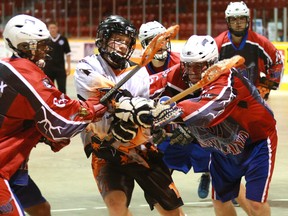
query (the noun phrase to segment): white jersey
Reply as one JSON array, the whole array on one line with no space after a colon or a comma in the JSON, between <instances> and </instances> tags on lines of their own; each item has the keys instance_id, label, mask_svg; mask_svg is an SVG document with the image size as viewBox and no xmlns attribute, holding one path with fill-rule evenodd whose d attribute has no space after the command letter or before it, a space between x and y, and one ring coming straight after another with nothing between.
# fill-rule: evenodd
<instances>
[{"instance_id":1,"label":"white jersey","mask_svg":"<svg viewBox=\"0 0 288 216\"><path fill-rule=\"evenodd\" d=\"M74 75L77 94L86 99L92 97L96 95L96 89L108 87L112 87L116 83L123 79L124 76L131 71L131 68L127 68L125 72L117 76L112 69L100 55L92 55L86 57L79 62L76 67L75 75ZM126 89L135 97L139 96L142 97L149 98L149 75L145 67L143 67L123 85L120 89ZM113 118L108 118L112 113L106 112L101 121L94 123L97 131L97 135L101 140L106 136L110 127ZM91 134L88 134L83 132L81 136L84 144L85 145L89 143Z\"/></svg>"}]
</instances>

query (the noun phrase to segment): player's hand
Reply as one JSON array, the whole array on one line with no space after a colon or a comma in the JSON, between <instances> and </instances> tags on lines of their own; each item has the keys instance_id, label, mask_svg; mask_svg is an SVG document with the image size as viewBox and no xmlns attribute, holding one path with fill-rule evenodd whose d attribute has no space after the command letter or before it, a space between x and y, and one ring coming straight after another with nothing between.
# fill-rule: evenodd
<instances>
[{"instance_id":1,"label":"player's hand","mask_svg":"<svg viewBox=\"0 0 288 216\"><path fill-rule=\"evenodd\" d=\"M157 145L162 143L163 142L167 139L167 135L165 129L161 128L157 128L157 129L151 131L152 136L153 140L153 144Z\"/></svg>"},{"instance_id":2,"label":"player's hand","mask_svg":"<svg viewBox=\"0 0 288 216\"><path fill-rule=\"evenodd\" d=\"M107 110L107 107L103 105L100 103L100 99L97 97L92 97L85 101L86 104L88 104L88 107L93 109L92 110L94 111L94 115L92 121L95 122L101 120L103 116ZM79 111L84 113L81 114L85 115L85 110L87 113L87 109L86 111L85 108L82 110Z\"/></svg>"},{"instance_id":3,"label":"player's hand","mask_svg":"<svg viewBox=\"0 0 288 216\"><path fill-rule=\"evenodd\" d=\"M263 86L258 86L257 89L260 95L264 100L268 100L270 92L270 89L267 88Z\"/></svg>"},{"instance_id":4,"label":"player's hand","mask_svg":"<svg viewBox=\"0 0 288 216\"><path fill-rule=\"evenodd\" d=\"M151 127L153 124L153 118L152 111L151 111L154 107L154 101L143 98L137 97L138 98L125 97L121 97L116 105L115 114L117 118L121 119L126 122L132 121L134 123L145 128Z\"/></svg>"},{"instance_id":5,"label":"player's hand","mask_svg":"<svg viewBox=\"0 0 288 216\"><path fill-rule=\"evenodd\" d=\"M49 140L45 137L44 136L38 141L41 142L42 142L50 146L51 150L55 152L58 152L59 151L70 143L70 139L63 140L59 141L53 141Z\"/></svg>"},{"instance_id":6,"label":"player's hand","mask_svg":"<svg viewBox=\"0 0 288 216\"><path fill-rule=\"evenodd\" d=\"M188 127L183 124L179 124L177 128L174 129L172 135L170 139L170 144L173 145L175 144L186 145L192 142L195 138L191 132Z\"/></svg>"}]
</instances>

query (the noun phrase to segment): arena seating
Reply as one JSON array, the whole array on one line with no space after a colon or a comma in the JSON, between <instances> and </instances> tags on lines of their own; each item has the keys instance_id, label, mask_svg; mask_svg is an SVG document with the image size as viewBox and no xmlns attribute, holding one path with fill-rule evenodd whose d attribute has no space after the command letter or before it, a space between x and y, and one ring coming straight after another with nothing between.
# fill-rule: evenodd
<instances>
[{"instance_id":1,"label":"arena seating","mask_svg":"<svg viewBox=\"0 0 288 216\"><path fill-rule=\"evenodd\" d=\"M167 27L176 24L176 0L162 0L162 5L159 5L159 0L145 0L145 18L144 15L143 0L136 0L130 1L130 8L127 0L102 0L101 8L99 11L100 1L92 1L92 7L90 7L89 0L82 1L80 0L34 0L34 8L31 0L1 0L2 4L0 7L0 15L8 18L17 13L24 13L36 16L46 22L53 20L57 21L62 31L67 30L67 37L95 37L97 26L101 18L114 13L130 19L135 26L139 28L143 22L157 20ZM180 26L179 39L185 39L194 33L194 19L196 18L197 25L195 29L197 34L207 34L207 21L208 1L197 1L197 8L194 7L194 0L178 0L179 4L178 11L178 21ZM245 0L246 3L251 10L253 16L259 18L264 18L265 21L273 20L273 8L281 9L288 6L287 0ZM227 28L225 23L224 12L230 0L211 0L211 15L212 21L211 32L212 36L215 36ZM279 10L279 17L282 16L283 11ZM195 17L194 15L195 9L197 12ZM67 4L67 11L64 9ZM162 10L162 16L160 16Z\"/></svg>"}]
</instances>

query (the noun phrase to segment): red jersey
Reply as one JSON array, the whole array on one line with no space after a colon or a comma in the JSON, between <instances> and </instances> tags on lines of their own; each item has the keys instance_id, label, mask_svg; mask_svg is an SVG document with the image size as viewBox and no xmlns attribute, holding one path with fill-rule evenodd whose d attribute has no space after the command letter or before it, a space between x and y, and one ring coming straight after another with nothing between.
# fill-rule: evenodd
<instances>
[{"instance_id":1,"label":"red jersey","mask_svg":"<svg viewBox=\"0 0 288 216\"><path fill-rule=\"evenodd\" d=\"M0 176L8 180L14 172L18 169L23 161L28 158L29 153L43 135L50 140L58 141L63 140L68 140L75 135L81 132L91 120L87 119L87 121L77 115L81 106L81 102L76 100L72 100L60 92L47 77L42 70L29 60L21 58L12 58L4 61L0 61L0 136ZM89 110L92 118L94 113Z\"/></svg>"},{"instance_id":2,"label":"red jersey","mask_svg":"<svg viewBox=\"0 0 288 216\"><path fill-rule=\"evenodd\" d=\"M243 38L240 44L233 44L230 32L227 30L215 38L218 47L219 53L219 60L221 60L233 57L235 55L240 55L245 58L245 64L247 68L244 70L240 70L244 76L248 78L254 85L258 86L260 76L260 72L266 73L266 78L279 84L283 73L283 62L281 56L279 52L271 42L265 37L250 30L248 30L246 35Z\"/></svg>"},{"instance_id":3,"label":"red jersey","mask_svg":"<svg viewBox=\"0 0 288 216\"><path fill-rule=\"evenodd\" d=\"M249 155L249 146L255 145L259 142L265 140L271 136L275 136L276 132L276 122L272 112L261 97L254 85L248 82L237 70L233 69L228 72L220 76L219 79L204 87L199 97L193 98L179 102L178 107L182 108L183 112L182 118L202 147L212 151L215 151L232 158L237 161L241 161L245 156ZM278 143L272 142L272 149Z\"/></svg>"},{"instance_id":4,"label":"red jersey","mask_svg":"<svg viewBox=\"0 0 288 216\"><path fill-rule=\"evenodd\" d=\"M189 87L184 81L182 78L182 73L180 69L180 63L177 64L171 67L166 70L149 76L150 82L150 98L153 99L158 98L163 95L171 97L183 91ZM187 97L196 96L192 94Z\"/></svg>"},{"instance_id":5,"label":"red jersey","mask_svg":"<svg viewBox=\"0 0 288 216\"><path fill-rule=\"evenodd\" d=\"M158 68L154 67L151 62L145 66L150 76L151 75L152 75L162 71L164 71L173 66L179 63L180 63L180 54L176 52L168 52L167 55L167 57L163 66Z\"/></svg>"}]
</instances>

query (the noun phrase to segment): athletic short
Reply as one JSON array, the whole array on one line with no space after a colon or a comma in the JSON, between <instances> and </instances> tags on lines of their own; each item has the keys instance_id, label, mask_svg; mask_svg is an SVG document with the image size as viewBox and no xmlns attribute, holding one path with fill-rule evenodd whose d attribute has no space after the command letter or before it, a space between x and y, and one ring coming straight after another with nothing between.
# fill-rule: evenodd
<instances>
[{"instance_id":1,"label":"athletic short","mask_svg":"<svg viewBox=\"0 0 288 216\"><path fill-rule=\"evenodd\" d=\"M163 159L166 164L169 168L170 169L180 171L186 174L187 174L192 167L195 173L205 172L209 172L209 170L210 152L209 152L204 149L197 143L191 143L187 145L183 145L177 144L171 145L169 144L170 140L171 139L167 139L167 140L160 144L158 147L164 154Z\"/></svg>"},{"instance_id":2,"label":"athletic short","mask_svg":"<svg viewBox=\"0 0 288 216\"><path fill-rule=\"evenodd\" d=\"M164 163L161 156L157 155L148 155L149 159L148 163L151 168L147 168L142 165L135 163L133 163L122 165L114 163L107 163L102 159L97 158L93 153L92 160L92 167L95 179L103 199L108 192L116 190L121 190L126 194L127 200L127 208L131 201L132 194L134 187L134 179L142 189L143 189L146 201L150 205L150 209L153 210L155 204L158 203L166 210L173 210L183 205L183 202L173 182L169 169Z\"/></svg>"},{"instance_id":3,"label":"athletic short","mask_svg":"<svg viewBox=\"0 0 288 216\"><path fill-rule=\"evenodd\" d=\"M268 191L273 172L276 153L277 137L275 137L270 140L266 140L262 141L249 150L251 150L248 156L241 163L237 163L232 159L215 152L211 153L211 159L210 172L212 180L212 198L225 202L235 198L238 196L241 179L244 175L246 182L246 198L254 201L261 202L266 202L268 194Z\"/></svg>"},{"instance_id":4,"label":"athletic short","mask_svg":"<svg viewBox=\"0 0 288 216\"><path fill-rule=\"evenodd\" d=\"M25 215L21 205L20 204L18 200L12 192L11 188L8 181L4 179L0 176L0 215L8 215L19 216L23 216Z\"/></svg>"},{"instance_id":5,"label":"athletic short","mask_svg":"<svg viewBox=\"0 0 288 216\"><path fill-rule=\"evenodd\" d=\"M28 174L28 180L27 185L17 185L10 181L10 186L13 192L18 199L21 204L23 208L27 208L46 202L46 199L42 196L41 192L38 187Z\"/></svg>"}]
</instances>

